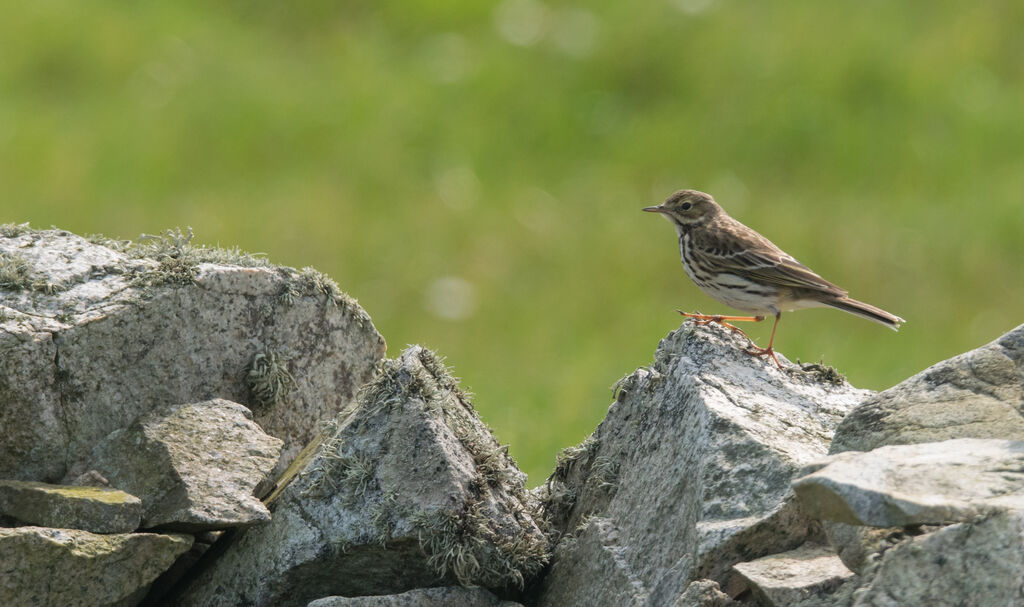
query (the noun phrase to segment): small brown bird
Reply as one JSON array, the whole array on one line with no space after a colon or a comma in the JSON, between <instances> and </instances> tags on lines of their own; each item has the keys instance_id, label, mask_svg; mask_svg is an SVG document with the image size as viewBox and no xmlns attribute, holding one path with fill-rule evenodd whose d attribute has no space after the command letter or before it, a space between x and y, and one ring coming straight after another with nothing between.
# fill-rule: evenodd
<instances>
[{"instance_id":1,"label":"small brown bird","mask_svg":"<svg viewBox=\"0 0 1024 607\"><path fill-rule=\"evenodd\" d=\"M767 349L753 346L745 351L756 356L771 356L778 367L782 368L773 350L775 332L783 311L828 306L874 321L897 331L904 320L877 307L849 298L846 290L824 279L761 235L726 214L709 194L693 190L679 190L660 205L647 207L642 210L662 214L675 228L679 238L682 262L687 275L706 294L720 302L755 316L730 316L681 313L700 324L716 322L746 336L740 329L726 321L761 321L770 314L776 317Z\"/></svg>"}]
</instances>

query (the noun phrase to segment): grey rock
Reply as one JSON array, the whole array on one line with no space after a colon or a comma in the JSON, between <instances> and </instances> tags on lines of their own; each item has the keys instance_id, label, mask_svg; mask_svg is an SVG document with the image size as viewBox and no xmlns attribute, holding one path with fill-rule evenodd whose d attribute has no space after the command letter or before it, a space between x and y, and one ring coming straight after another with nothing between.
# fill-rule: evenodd
<instances>
[{"instance_id":1,"label":"grey rock","mask_svg":"<svg viewBox=\"0 0 1024 607\"><path fill-rule=\"evenodd\" d=\"M107 241L92 242L64 231L10 229L0 236L0 269L7 278L0 280L0 389L0 478L53 481L85 471L74 467L87 457L95 443L156 407L223 397L249 406L264 431L285 441L280 471L354 395L359 386L370 378L386 347L365 312L326 277L314 271L269 266L265 261L233 252L192 246L184 234L172 234L137 245Z\"/></svg>"},{"instance_id":2,"label":"grey rock","mask_svg":"<svg viewBox=\"0 0 1024 607\"><path fill-rule=\"evenodd\" d=\"M847 412L872 392L826 381L792 366L782 372L771 362L744 354L745 341L718 326L697 327L687 324L661 341L652 368L638 370L620 382L617 399L594 434L579 447L567 450L541 494L551 527L566 534L556 549L540 600L540 605L614 605L671 604L693 580L704 578L729 586L732 564L794 548L820 531L800 510L789 485L802 466L824 457L832 431Z\"/></svg>"},{"instance_id":3,"label":"grey rock","mask_svg":"<svg viewBox=\"0 0 1024 607\"><path fill-rule=\"evenodd\" d=\"M192 542L191 536L140 533L126 534L95 534L82 530L29 527L0 528L0 561L3 565L3 573L0 577L0 606L21 607L59 605L63 607L92 607L112 605L135 605L155 578L172 564L177 557L188 549Z\"/></svg>"},{"instance_id":4,"label":"grey rock","mask_svg":"<svg viewBox=\"0 0 1024 607\"><path fill-rule=\"evenodd\" d=\"M267 501L274 517L269 524L245 530L182 594L175 604L183 607L246 604L254 607L304 605L318 597L395 594L419 587L457 583L512 591L528 583L547 560L547 542L525 503L524 476L479 419L465 395L434 354L415 345L396 360L386 362L380 374L364 388L356 404L342 412L320 441L306 449Z\"/></svg>"},{"instance_id":5,"label":"grey rock","mask_svg":"<svg viewBox=\"0 0 1024 607\"><path fill-rule=\"evenodd\" d=\"M976 522L951 525L934 532L909 539L885 551L881 558L867 567L863 576L855 585L850 601L844 604L859 607L891 607L907 605L926 605L930 607L973 607L1014 606L1024 604L1024 514L1020 512L1003 512Z\"/></svg>"},{"instance_id":6,"label":"grey rock","mask_svg":"<svg viewBox=\"0 0 1024 607\"><path fill-rule=\"evenodd\" d=\"M710 580L703 579L691 582L681 596L673 603L673 607L740 607L741 603L735 601L721 590L718 583Z\"/></svg>"},{"instance_id":7,"label":"grey rock","mask_svg":"<svg viewBox=\"0 0 1024 607\"><path fill-rule=\"evenodd\" d=\"M490 592L482 588L467 588L455 586L451 587L443 587L416 589L399 594L355 597L326 597L310 602L306 607L522 607L519 603L499 599Z\"/></svg>"},{"instance_id":8,"label":"grey rock","mask_svg":"<svg viewBox=\"0 0 1024 607\"><path fill-rule=\"evenodd\" d=\"M848 415L837 429L830 452L869 451L881 446L933 442L957 438L993 438L1024 440L1024 324L989 344L939 363L867 400Z\"/></svg>"},{"instance_id":9,"label":"grey rock","mask_svg":"<svg viewBox=\"0 0 1024 607\"><path fill-rule=\"evenodd\" d=\"M1009 509L1024 509L1024 442L992 439L959 439L932 443L881 447L868 453L846 452L830 456L819 470L794 481L793 486L806 512L813 517L857 525L891 527L921 524L944 524L971 520L987 513Z\"/></svg>"},{"instance_id":10,"label":"grey rock","mask_svg":"<svg viewBox=\"0 0 1024 607\"><path fill-rule=\"evenodd\" d=\"M194 531L244 526L269 521L270 514L260 500L253 495L257 485L264 482L279 459L282 441L268 435L253 421L250 411L240 404L221 399L161 407L143 415L127 428L116 430L94 448L89 466L112 485L141 498L143 509L142 527Z\"/></svg>"},{"instance_id":11,"label":"grey rock","mask_svg":"<svg viewBox=\"0 0 1024 607\"><path fill-rule=\"evenodd\" d=\"M88 470L71 480L70 484L76 486L93 487L110 488L110 481L104 477L97 470Z\"/></svg>"},{"instance_id":12,"label":"grey rock","mask_svg":"<svg viewBox=\"0 0 1024 607\"><path fill-rule=\"evenodd\" d=\"M734 565L735 570L741 574L763 607L787 607L802 601L824 603L843 584L854 577L854 573L849 571L831 548L815 544L808 544L794 550L757 559L753 561Z\"/></svg>"},{"instance_id":13,"label":"grey rock","mask_svg":"<svg viewBox=\"0 0 1024 607\"><path fill-rule=\"evenodd\" d=\"M959 438L995 438L1024 441L1024 324L987 345L936 364L899 384L868 399L848 415L838 427L830 449L833 454L848 451L870 451L881 446L935 442ZM824 528L828 538L848 567L859 572L872 554L878 553L907 534L903 528L875 529L826 520Z\"/></svg>"},{"instance_id":14,"label":"grey rock","mask_svg":"<svg viewBox=\"0 0 1024 607\"><path fill-rule=\"evenodd\" d=\"M911 531L918 529L901 527L881 528L859 526L831 521L823 521L823 529L828 542L848 569L858 574L879 554L908 537L921 534ZM921 528L934 529L926 526Z\"/></svg>"},{"instance_id":15,"label":"grey rock","mask_svg":"<svg viewBox=\"0 0 1024 607\"><path fill-rule=\"evenodd\" d=\"M139 498L119 490L103 488L48 484L30 481L0 480L0 516L7 516L29 525L70 529L80 529L98 533L127 533L138 529L141 520L142 506Z\"/></svg>"}]
</instances>

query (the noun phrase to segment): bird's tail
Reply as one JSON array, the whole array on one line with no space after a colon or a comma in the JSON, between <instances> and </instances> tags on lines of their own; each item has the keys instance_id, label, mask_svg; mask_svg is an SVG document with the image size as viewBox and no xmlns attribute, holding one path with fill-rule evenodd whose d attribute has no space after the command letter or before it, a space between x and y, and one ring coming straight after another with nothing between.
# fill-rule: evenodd
<instances>
[{"instance_id":1,"label":"bird's tail","mask_svg":"<svg viewBox=\"0 0 1024 607\"><path fill-rule=\"evenodd\" d=\"M826 305L879 323L888 327L897 331L905 320L874 306L846 297L841 297L821 302Z\"/></svg>"}]
</instances>

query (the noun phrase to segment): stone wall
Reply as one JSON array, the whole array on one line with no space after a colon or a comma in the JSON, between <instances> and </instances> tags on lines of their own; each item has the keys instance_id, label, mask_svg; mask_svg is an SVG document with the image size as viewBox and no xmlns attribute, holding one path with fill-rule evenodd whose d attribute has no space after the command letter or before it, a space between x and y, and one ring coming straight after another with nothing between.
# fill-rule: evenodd
<instances>
[{"instance_id":1,"label":"stone wall","mask_svg":"<svg viewBox=\"0 0 1024 607\"><path fill-rule=\"evenodd\" d=\"M564 449L550 478L533 491L438 355L415 345L390 360L369 316L331 280L312 269L293 270L239 252L197 247L179 230L133 244L8 224L0 229L0 578L1 605L404 606L725 606L1024 605L1024 325L976 350L942 362L882 393L856 389L832 368L750 358L738 337L721 327L685 324L660 342L651 363L620 380L605 419L581 445Z\"/></svg>"}]
</instances>

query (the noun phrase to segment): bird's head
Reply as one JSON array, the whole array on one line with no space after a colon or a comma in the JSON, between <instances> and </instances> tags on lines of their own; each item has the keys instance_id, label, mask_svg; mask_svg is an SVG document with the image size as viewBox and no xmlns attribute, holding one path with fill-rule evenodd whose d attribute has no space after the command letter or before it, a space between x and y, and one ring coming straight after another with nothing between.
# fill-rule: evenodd
<instances>
[{"instance_id":1,"label":"bird's head","mask_svg":"<svg viewBox=\"0 0 1024 607\"><path fill-rule=\"evenodd\" d=\"M699 191L686 189L675 192L661 205L646 207L644 211L660 213L679 230L685 229L704 222L722 212L721 207L716 203L711 195Z\"/></svg>"}]
</instances>

